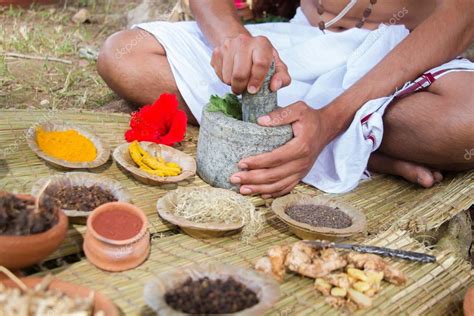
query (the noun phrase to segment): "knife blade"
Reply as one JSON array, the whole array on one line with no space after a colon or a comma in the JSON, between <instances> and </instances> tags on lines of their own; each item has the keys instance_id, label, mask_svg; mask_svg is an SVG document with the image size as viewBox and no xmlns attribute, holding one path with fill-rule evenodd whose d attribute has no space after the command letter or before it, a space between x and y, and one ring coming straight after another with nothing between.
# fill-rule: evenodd
<instances>
[{"instance_id":1,"label":"knife blade","mask_svg":"<svg viewBox=\"0 0 474 316\"><path fill-rule=\"evenodd\" d=\"M428 254L417 252L394 249L382 247L361 245L351 244L344 244L321 241L313 240L305 240L305 242L310 244L315 247L322 248L338 248L352 250L357 252L375 254L385 257L389 257L398 258L411 261L423 263L431 263L436 262L436 257Z\"/></svg>"}]
</instances>

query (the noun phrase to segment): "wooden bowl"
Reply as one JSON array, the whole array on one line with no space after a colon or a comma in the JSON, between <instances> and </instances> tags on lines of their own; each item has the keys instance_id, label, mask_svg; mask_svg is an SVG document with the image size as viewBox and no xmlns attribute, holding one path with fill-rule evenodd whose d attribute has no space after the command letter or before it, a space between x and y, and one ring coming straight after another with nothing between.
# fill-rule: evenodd
<instances>
[{"instance_id":1,"label":"wooden bowl","mask_svg":"<svg viewBox=\"0 0 474 316\"><path fill-rule=\"evenodd\" d=\"M366 229L366 216L360 211L351 206L341 202L333 200L327 197L321 196L312 197L312 196L301 194L291 194L274 200L271 207L280 220L288 224L290 230L297 236L302 239L313 240L317 239L328 240L334 240L351 236L364 232ZM322 205L339 208L339 210L347 214L352 219L352 225L346 228L339 229L324 227L317 227L307 224L299 222L286 215L285 210L290 207L296 205L308 205L306 204Z\"/></svg>"},{"instance_id":2,"label":"wooden bowl","mask_svg":"<svg viewBox=\"0 0 474 316\"><path fill-rule=\"evenodd\" d=\"M33 185L31 193L33 196L37 196L47 182L50 181L44 193L53 195L58 190L63 187L82 186L90 187L96 185L112 193L117 200L117 201L131 203L131 198L120 182L113 180L101 175L83 172L72 172L68 173L41 178ZM64 213L69 217L70 223L86 225L87 218L93 210L88 211L70 210L63 209Z\"/></svg>"},{"instance_id":3,"label":"wooden bowl","mask_svg":"<svg viewBox=\"0 0 474 316\"><path fill-rule=\"evenodd\" d=\"M68 217L61 211L59 211L59 218L57 223L47 231L41 233L22 236L0 236L0 265L4 266L10 270L14 270L24 268L40 262L46 258L58 248L66 237L68 226ZM25 199L30 199L34 201L35 197L28 195L18 195L16 196Z\"/></svg>"},{"instance_id":4,"label":"wooden bowl","mask_svg":"<svg viewBox=\"0 0 474 316\"><path fill-rule=\"evenodd\" d=\"M153 156L161 155L166 161L178 163L182 169L182 173L178 176L164 177L150 174L136 166L129 153L129 143L122 144L114 150L113 155L114 160L123 168L132 174L133 177L144 184L153 185L159 185L164 184L177 183L195 175L196 171L196 163L193 157L169 146L148 142L140 142L141 147Z\"/></svg>"},{"instance_id":5,"label":"wooden bowl","mask_svg":"<svg viewBox=\"0 0 474 316\"><path fill-rule=\"evenodd\" d=\"M161 274L155 279L150 281L145 285L144 292L145 302L159 315L185 315L177 311L168 305L164 298L165 293L178 287L189 278L195 280L207 277L212 280L221 279L226 280L230 277L243 284L248 288L256 293L259 300L258 304L231 315L237 315L241 316L246 315L262 315L276 303L280 296L279 284L272 278L268 276L251 269L223 264L211 264L207 265L195 265L187 267L181 267Z\"/></svg>"},{"instance_id":6,"label":"wooden bowl","mask_svg":"<svg viewBox=\"0 0 474 316\"><path fill-rule=\"evenodd\" d=\"M87 288L70 283L62 281L58 279L53 279L50 284L48 288L60 291L70 297L78 297L85 298L89 297L90 293L94 292L94 307L93 312L96 313L100 311L104 312L105 316L118 316L119 314L118 308L116 306L109 298L100 293ZM41 282L43 278L33 277L29 277L20 279L28 288L33 288ZM1 281L1 283L10 288L19 288L12 280Z\"/></svg>"},{"instance_id":7,"label":"wooden bowl","mask_svg":"<svg viewBox=\"0 0 474 316\"><path fill-rule=\"evenodd\" d=\"M463 305L464 315L467 316L474 316L474 287L471 287L466 293L464 299Z\"/></svg>"},{"instance_id":8,"label":"wooden bowl","mask_svg":"<svg viewBox=\"0 0 474 316\"><path fill-rule=\"evenodd\" d=\"M177 226L187 234L195 238L215 238L228 236L236 234L240 232L245 225L242 223L231 224L221 223L196 223L189 221L182 217L174 215L174 211L177 200L177 195L176 191L171 191L157 201L157 209L159 216L172 224ZM216 190L230 192L229 190L214 188L206 188L202 190ZM251 202L247 200L241 200L245 203L251 204ZM232 193L237 195L237 193L232 192Z\"/></svg>"},{"instance_id":9,"label":"wooden bowl","mask_svg":"<svg viewBox=\"0 0 474 316\"><path fill-rule=\"evenodd\" d=\"M38 156L52 165L61 169L87 169L99 167L107 162L110 156L110 147L96 135L88 129L70 124L65 124L52 121L47 122L35 125L29 128L26 137L27 142L32 151L36 153ZM36 128L42 128L46 131L57 131L76 130L77 132L91 140L97 151L97 155L95 160L91 162L71 162L55 158L43 152L39 147L36 140Z\"/></svg>"}]
</instances>

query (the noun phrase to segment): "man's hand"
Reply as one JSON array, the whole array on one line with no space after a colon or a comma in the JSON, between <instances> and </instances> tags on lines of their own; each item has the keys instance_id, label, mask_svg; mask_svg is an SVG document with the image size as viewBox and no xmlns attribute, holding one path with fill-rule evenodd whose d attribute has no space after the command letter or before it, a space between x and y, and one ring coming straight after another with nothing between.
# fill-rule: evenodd
<instances>
[{"instance_id":1,"label":"man's hand","mask_svg":"<svg viewBox=\"0 0 474 316\"><path fill-rule=\"evenodd\" d=\"M285 108L279 109L266 116L258 118L258 123L263 126L276 126L292 124L294 138L283 146L268 153L242 159L239 163L239 168L246 170L233 174L229 181L235 184L241 184L240 194L261 194L263 198L277 197L289 193L310 170L323 148L337 135L332 129L330 122L322 110L316 110L311 108L303 102L297 102Z\"/></svg>"},{"instance_id":2,"label":"man's hand","mask_svg":"<svg viewBox=\"0 0 474 316\"><path fill-rule=\"evenodd\" d=\"M254 94L259 91L273 60L275 61L275 73L272 78L270 85L270 90L275 91L290 84L291 80L286 66L281 60L277 52L267 38L262 36L253 37L246 34L241 34L235 37L223 40L221 45L215 47L211 60L211 64L219 78L225 83L231 86L234 94L240 94L246 90L250 93Z\"/></svg>"}]
</instances>

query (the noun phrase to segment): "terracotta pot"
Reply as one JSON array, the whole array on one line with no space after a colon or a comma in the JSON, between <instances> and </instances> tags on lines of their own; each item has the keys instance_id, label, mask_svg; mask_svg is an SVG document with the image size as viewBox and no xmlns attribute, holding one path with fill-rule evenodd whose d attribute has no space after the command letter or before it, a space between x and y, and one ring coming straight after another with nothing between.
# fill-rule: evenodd
<instances>
[{"instance_id":1,"label":"terracotta pot","mask_svg":"<svg viewBox=\"0 0 474 316\"><path fill-rule=\"evenodd\" d=\"M88 297L93 290L70 283L69 283L55 279L50 282L49 289L55 289L71 297L80 297L84 298ZM114 303L108 298L102 294L94 291L94 308L93 312L96 313L102 310L106 316L118 316L119 314L118 310ZM42 278L32 277L22 278L21 280L27 287L32 288L42 281ZM6 286L12 288L19 288L12 280L1 281Z\"/></svg>"},{"instance_id":2,"label":"terracotta pot","mask_svg":"<svg viewBox=\"0 0 474 316\"><path fill-rule=\"evenodd\" d=\"M150 251L150 236L147 228L148 222L146 215L140 209L133 205L122 202L110 202L100 206L93 211L88 218L87 223L87 230L85 235L83 248L87 258L93 264L99 268L109 271L122 271L131 269L136 267L146 260ZM123 240L115 240L107 238L101 235L94 229L93 224L99 214L106 212L113 212L115 211L125 211L135 215L141 219L142 223L141 229L134 237Z\"/></svg>"},{"instance_id":3,"label":"terracotta pot","mask_svg":"<svg viewBox=\"0 0 474 316\"><path fill-rule=\"evenodd\" d=\"M0 264L11 270L24 268L40 262L56 250L61 244L66 237L68 226L68 217L60 210L58 223L45 232L41 233L24 236L0 236ZM20 194L16 196L23 199L30 199L34 201L35 197L28 195Z\"/></svg>"},{"instance_id":4,"label":"terracotta pot","mask_svg":"<svg viewBox=\"0 0 474 316\"><path fill-rule=\"evenodd\" d=\"M471 287L466 293L463 304L464 314L466 316L474 316L474 287Z\"/></svg>"},{"instance_id":5,"label":"terracotta pot","mask_svg":"<svg viewBox=\"0 0 474 316\"><path fill-rule=\"evenodd\" d=\"M27 7L32 6L30 5L34 3L37 4L51 4L59 2L56 0L0 0L0 5L5 5L7 6L11 5L16 6Z\"/></svg>"}]
</instances>

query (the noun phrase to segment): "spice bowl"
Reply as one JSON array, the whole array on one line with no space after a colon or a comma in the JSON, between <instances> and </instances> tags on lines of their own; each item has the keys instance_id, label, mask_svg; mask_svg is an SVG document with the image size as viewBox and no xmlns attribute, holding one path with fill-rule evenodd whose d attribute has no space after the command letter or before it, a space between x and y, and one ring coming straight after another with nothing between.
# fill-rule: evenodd
<instances>
[{"instance_id":1,"label":"spice bowl","mask_svg":"<svg viewBox=\"0 0 474 316\"><path fill-rule=\"evenodd\" d=\"M209 280L227 280L231 278L240 283L256 294L258 300L257 304L231 315L262 315L276 303L280 296L279 284L272 278L254 270L241 267L224 264L210 264L208 265L194 265L175 269L161 274L157 278L147 282L144 289L144 296L146 304L155 311L157 315L184 315L183 313L174 309L166 302L165 295L170 291L174 290L190 279L194 281L204 278L209 278Z\"/></svg>"},{"instance_id":2,"label":"spice bowl","mask_svg":"<svg viewBox=\"0 0 474 316\"><path fill-rule=\"evenodd\" d=\"M40 178L33 186L31 194L35 196L39 194L44 189L45 194L53 196L60 190L63 188L68 188L76 186L82 186L90 188L95 185L111 193L117 201L131 203L131 199L130 196L120 183L107 177L97 174L82 172L70 172L68 173ZM73 209L63 209L64 212L69 218L70 223L85 225L88 217L93 210L88 211L84 211ZM47 184L46 188L43 187Z\"/></svg>"},{"instance_id":3,"label":"spice bowl","mask_svg":"<svg viewBox=\"0 0 474 316\"><path fill-rule=\"evenodd\" d=\"M288 225L291 232L302 239L309 240L321 239L328 240L336 240L342 238L346 238L364 232L367 224L365 215L357 209L345 203L334 200L324 196L313 196L302 194L291 194L274 200L271 207L277 217ZM343 228L320 227L311 225L297 221L290 217L286 212L288 208L302 205L326 206L330 208L336 209L346 214L351 220L350 226Z\"/></svg>"},{"instance_id":4,"label":"spice bowl","mask_svg":"<svg viewBox=\"0 0 474 316\"><path fill-rule=\"evenodd\" d=\"M98 207L90 214L87 220L87 228L84 240L83 249L88 260L97 267L107 271L115 272L128 270L136 267L145 261L149 254L150 250L150 235L148 231L148 221L146 215L137 206L122 202L109 202Z\"/></svg>"},{"instance_id":5,"label":"spice bowl","mask_svg":"<svg viewBox=\"0 0 474 316\"><path fill-rule=\"evenodd\" d=\"M157 211L160 217L172 224L177 226L184 232L190 236L196 238L216 238L230 236L239 233L245 225L242 223L200 223L196 223L188 220L183 217L175 215L174 211L176 207L178 198L176 190L168 193L157 201ZM213 188L210 190L223 191L229 191L224 189ZM248 200L246 203L250 203Z\"/></svg>"},{"instance_id":6,"label":"spice bowl","mask_svg":"<svg viewBox=\"0 0 474 316\"><path fill-rule=\"evenodd\" d=\"M130 173L134 178L143 183L149 185L158 185L178 183L196 175L196 163L193 157L183 152L172 147L161 144L157 144L152 142L145 142L143 141L139 143L142 148L152 156L162 156L166 161L177 163L182 169L182 173L176 176L171 176L163 177L156 175L152 175L141 169L137 166L130 156L129 149L129 143L122 144L115 149L112 156L120 167Z\"/></svg>"},{"instance_id":7,"label":"spice bowl","mask_svg":"<svg viewBox=\"0 0 474 316\"><path fill-rule=\"evenodd\" d=\"M74 169L87 169L99 167L107 162L110 157L110 148L104 141L91 131L89 129L70 124L52 121L48 121L40 124L36 124L27 130L26 140L31 150L39 157L55 167L63 170ZM38 127L48 132L55 131L61 131L74 130L89 139L94 145L96 149L96 158L90 162L73 162L60 159L51 156L46 153L38 146L36 138L37 136L36 132Z\"/></svg>"},{"instance_id":8,"label":"spice bowl","mask_svg":"<svg viewBox=\"0 0 474 316\"><path fill-rule=\"evenodd\" d=\"M32 265L41 262L58 248L66 237L68 226L68 218L60 209L58 212L58 220L56 224L47 230L41 233L20 236L14 235L0 235L0 265L12 270L21 269ZM36 201L36 198L30 195L19 194L15 197L26 200Z\"/></svg>"},{"instance_id":9,"label":"spice bowl","mask_svg":"<svg viewBox=\"0 0 474 316\"><path fill-rule=\"evenodd\" d=\"M93 295L93 315L98 315L101 311L104 316L116 316L120 315L119 311L115 304L108 298L102 294L91 289L67 282L55 278L48 284L48 289L60 292L70 297L78 298L87 298ZM44 279L36 277L26 277L19 280L29 288L34 288L40 285ZM8 288L19 288L17 283L13 282L13 280L2 280L0 283Z\"/></svg>"}]
</instances>

